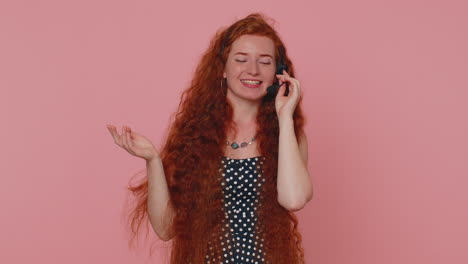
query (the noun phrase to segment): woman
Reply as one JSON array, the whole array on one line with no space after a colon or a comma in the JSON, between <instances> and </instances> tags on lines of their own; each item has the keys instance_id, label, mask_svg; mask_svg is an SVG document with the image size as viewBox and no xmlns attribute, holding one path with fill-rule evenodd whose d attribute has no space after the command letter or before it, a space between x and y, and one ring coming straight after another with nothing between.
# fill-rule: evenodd
<instances>
[{"instance_id":1,"label":"woman","mask_svg":"<svg viewBox=\"0 0 468 264\"><path fill-rule=\"evenodd\" d=\"M190 86L184 93L164 146L159 154L148 139L124 126L120 136L114 126L107 125L116 143L133 155L146 159L147 177L142 184L129 188L137 197L136 206L131 216L133 235L147 216L159 239L172 241L171 263L304 263L304 257L300 234L297 228L298 221L293 212L302 208L312 197L312 185L307 169L307 139L303 131L304 119L301 108L301 89L299 81L294 78L293 65L287 56L285 47L275 31L259 13L254 13L216 34L198 65ZM267 88L278 79L279 90L267 93ZM281 63L289 70L275 75Z\"/></svg>"}]
</instances>

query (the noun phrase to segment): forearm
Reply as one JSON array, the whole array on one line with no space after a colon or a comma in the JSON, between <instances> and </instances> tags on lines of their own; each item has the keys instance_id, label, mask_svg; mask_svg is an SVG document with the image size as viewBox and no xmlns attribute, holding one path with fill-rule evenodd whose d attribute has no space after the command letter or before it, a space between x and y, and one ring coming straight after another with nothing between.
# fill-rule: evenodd
<instances>
[{"instance_id":1,"label":"forearm","mask_svg":"<svg viewBox=\"0 0 468 264\"><path fill-rule=\"evenodd\" d=\"M163 165L161 160L159 157L154 159L146 161L148 184L148 214L150 222L154 230L160 239L164 240L168 240L173 237L172 230L170 229L174 213L174 211L171 205L169 195L169 191L166 180Z\"/></svg>"},{"instance_id":2,"label":"forearm","mask_svg":"<svg viewBox=\"0 0 468 264\"><path fill-rule=\"evenodd\" d=\"M287 209L293 211L301 209L311 198L312 194L312 183L308 172L306 163L303 160L299 148L298 141L295 135L294 126L294 119L288 117L279 120L279 143L278 166L277 188L278 194L278 202Z\"/></svg>"}]
</instances>

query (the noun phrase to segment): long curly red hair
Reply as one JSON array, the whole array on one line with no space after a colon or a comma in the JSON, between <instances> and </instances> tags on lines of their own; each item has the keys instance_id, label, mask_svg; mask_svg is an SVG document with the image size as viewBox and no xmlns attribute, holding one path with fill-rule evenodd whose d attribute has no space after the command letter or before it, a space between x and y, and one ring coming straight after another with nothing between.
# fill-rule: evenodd
<instances>
[{"instance_id":1,"label":"long curly red hair","mask_svg":"<svg viewBox=\"0 0 468 264\"><path fill-rule=\"evenodd\" d=\"M290 76L294 77L294 69L284 46L277 33L266 21L262 13L253 13L217 32L198 65L190 85L183 93L178 109L160 153L170 194L170 198L176 213L173 223L173 229L176 235L172 240L170 263L204 263L209 243L211 248L210 258L221 260L222 251L221 244L225 238L221 228L224 212L223 195L220 183L220 160L224 153L227 132L234 128L232 120L233 110L226 97L227 91L226 85L220 85L225 64L233 42L242 35L248 34L268 37L274 41L276 59L279 55L279 49L283 50L284 63L288 66ZM279 127L274 98L265 97L262 101L256 120L258 125L257 140L259 151L265 158L263 165L263 175L267 181L263 186L258 215L258 227L264 238L263 244L265 263L304 263L304 252L301 244L302 238L298 230L298 220L294 213L287 210L278 203L276 186L277 180ZM138 185L129 187L136 199L135 204L129 218L131 222L132 240L137 235L143 221L147 220L148 182L146 178ZM296 138L303 129L304 123L300 100L293 115ZM226 46L219 55L224 38Z\"/></svg>"}]
</instances>

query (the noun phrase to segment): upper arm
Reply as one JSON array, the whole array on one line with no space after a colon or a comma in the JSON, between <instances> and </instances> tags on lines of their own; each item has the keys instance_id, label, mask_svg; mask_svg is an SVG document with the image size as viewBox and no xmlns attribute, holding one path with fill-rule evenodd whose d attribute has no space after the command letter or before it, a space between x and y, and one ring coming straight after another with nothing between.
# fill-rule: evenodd
<instances>
[{"instance_id":1,"label":"upper arm","mask_svg":"<svg viewBox=\"0 0 468 264\"><path fill-rule=\"evenodd\" d=\"M306 133L305 135L304 130L301 130L299 134L298 132L298 144L300 153L306 167L307 167L308 159L308 143Z\"/></svg>"}]
</instances>

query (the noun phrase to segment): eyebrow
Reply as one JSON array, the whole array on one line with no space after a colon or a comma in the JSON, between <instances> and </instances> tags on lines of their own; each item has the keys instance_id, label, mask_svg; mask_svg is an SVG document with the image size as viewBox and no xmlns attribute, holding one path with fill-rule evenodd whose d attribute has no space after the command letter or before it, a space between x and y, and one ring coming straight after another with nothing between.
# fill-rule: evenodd
<instances>
[{"instance_id":1,"label":"eyebrow","mask_svg":"<svg viewBox=\"0 0 468 264\"><path fill-rule=\"evenodd\" d=\"M269 54L260 54L261 57L269 57L273 59L273 57ZM238 52L233 55L239 55L237 54L242 55L248 55L248 53L242 52Z\"/></svg>"}]
</instances>

